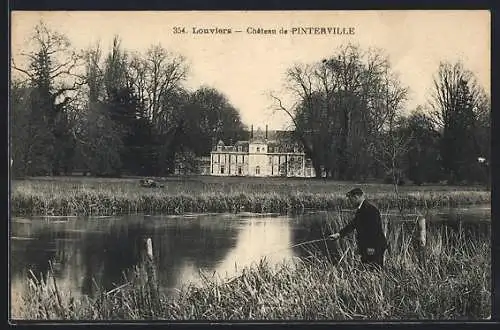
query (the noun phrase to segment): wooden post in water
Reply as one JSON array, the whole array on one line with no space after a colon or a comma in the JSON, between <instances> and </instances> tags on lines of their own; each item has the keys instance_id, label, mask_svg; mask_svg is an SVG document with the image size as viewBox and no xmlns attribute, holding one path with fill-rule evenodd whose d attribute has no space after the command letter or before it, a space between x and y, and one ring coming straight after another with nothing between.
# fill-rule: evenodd
<instances>
[{"instance_id":1,"label":"wooden post in water","mask_svg":"<svg viewBox=\"0 0 500 330\"><path fill-rule=\"evenodd\" d=\"M386 215L386 216L382 218L383 231L384 235L386 238L387 240L388 228L388 215Z\"/></svg>"},{"instance_id":2,"label":"wooden post in water","mask_svg":"<svg viewBox=\"0 0 500 330\"><path fill-rule=\"evenodd\" d=\"M419 216L417 220L417 238L416 236L417 244L417 255L421 266L425 266L425 257L426 235L426 220L424 216Z\"/></svg>"},{"instance_id":3,"label":"wooden post in water","mask_svg":"<svg viewBox=\"0 0 500 330\"><path fill-rule=\"evenodd\" d=\"M146 242L146 257L145 264L146 268L147 276L148 287L150 292L150 296L154 305L159 304L159 294L157 278L156 274L156 270L154 262L153 250L152 239L147 237Z\"/></svg>"},{"instance_id":4,"label":"wooden post in water","mask_svg":"<svg viewBox=\"0 0 500 330\"><path fill-rule=\"evenodd\" d=\"M152 261L153 259L153 251L152 240L151 238L147 238L146 241L146 251L148 259Z\"/></svg>"}]
</instances>

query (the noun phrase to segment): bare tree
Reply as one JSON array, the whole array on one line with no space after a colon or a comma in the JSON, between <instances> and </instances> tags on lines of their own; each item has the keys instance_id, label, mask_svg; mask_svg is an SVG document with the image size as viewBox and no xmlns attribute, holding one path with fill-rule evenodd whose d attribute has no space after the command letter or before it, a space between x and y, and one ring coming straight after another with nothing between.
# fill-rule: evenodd
<instances>
[{"instance_id":1,"label":"bare tree","mask_svg":"<svg viewBox=\"0 0 500 330\"><path fill-rule=\"evenodd\" d=\"M65 35L54 30L49 29L42 20L36 26L27 47L30 51L21 52L20 55L26 59L27 66L22 67L16 64L12 57L12 68L18 72L26 78L24 81L41 89L46 93L48 100L55 104L60 104L60 108L72 100L68 92L77 90L82 84L81 80L76 73L77 68L81 65L80 56L71 48L71 44L69 40Z\"/></svg>"},{"instance_id":2,"label":"bare tree","mask_svg":"<svg viewBox=\"0 0 500 330\"><path fill-rule=\"evenodd\" d=\"M312 160L316 170L324 166L336 170L336 178L343 179L355 177L367 172L371 160L368 152L371 140L388 122L391 116L400 111L406 97L407 91L392 73L388 59L381 51L372 49L365 52L356 46L349 44L342 47L331 57L311 65L297 65L286 71L287 89L295 100L291 107L285 107L279 97L271 94L276 110L285 112L293 121L296 134L301 141Z\"/></svg>"},{"instance_id":3,"label":"bare tree","mask_svg":"<svg viewBox=\"0 0 500 330\"><path fill-rule=\"evenodd\" d=\"M45 142L46 153L42 156L47 158L50 165L52 174L58 175L61 169L67 171L71 163L72 141L69 131L68 109L70 104L74 99L75 92L82 85L82 81L75 73L80 63L80 58L73 50L67 37L59 32L51 30L41 21L35 27L30 41L26 46L27 50L20 54L26 61L25 65L18 65L12 58L12 67L19 76L25 78L23 81L28 84L31 90L30 97L30 108L39 114L38 124L40 128L45 127L47 131Z\"/></svg>"},{"instance_id":4,"label":"bare tree","mask_svg":"<svg viewBox=\"0 0 500 330\"><path fill-rule=\"evenodd\" d=\"M188 69L185 58L169 51L159 44L151 46L144 54L137 53L132 56L129 67L129 76L132 84L140 99L146 106L148 116L157 127L161 126L161 121L163 117L163 112L168 110L162 108L164 98L174 97L181 84L186 77Z\"/></svg>"},{"instance_id":5,"label":"bare tree","mask_svg":"<svg viewBox=\"0 0 500 330\"><path fill-rule=\"evenodd\" d=\"M460 110L456 108L462 105L459 103L464 83L468 88L468 98L473 110L477 111L484 100L484 91L478 83L474 75L471 71L465 69L462 63L458 62L453 64L446 62L441 62L437 74L433 80L433 89L431 96L430 104L432 109L432 117L436 125L442 129L449 124L452 118L453 114Z\"/></svg>"},{"instance_id":6,"label":"bare tree","mask_svg":"<svg viewBox=\"0 0 500 330\"><path fill-rule=\"evenodd\" d=\"M132 54L128 67L129 78L133 87L136 92L139 99L142 104L147 104L148 100L148 93L147 69L146 64L140 53L137 52Z\"/></svg>"},{"instance_id":7,"label":"bare tree","mask_svg":"<svg viewBox=\"0 0 500 330\"><path fill-rule=\"evenodd\" d=\"M394 192L396 197L399 210L402 211L403 206L400 202L398 186L402 183L406 157L413 138L412 132L406 128L406 118L402 117L396 118L391 116L388 126L390 127L372 141L371 148L371 152L377 164L381 165L385 173L389 175L394 188Z\"/></svg>"},{"instance_id":8,"label":"bare tree","mask_svg":"<svg viewBox=\"0 0 500 330\"><path fill-rule=\"evenodd\" d=\"M383 167L385 172L390 174L394 188L395 194L399 197L398 186L402 178L401 160L408 150L412 137L405 134L405 120L400 115L403 106L404 106L407 96L407 89L400 87L399 79L395 75L388 73L388 67L384 67L385 72L381 81L379 92L379 96L381 96L381 106L375 108L374 111L377 115L385 118L377 123L372 134L373 138L368 142L371 148L371 153L374 157L376 162Z\"/></svg>"}]
</instances>

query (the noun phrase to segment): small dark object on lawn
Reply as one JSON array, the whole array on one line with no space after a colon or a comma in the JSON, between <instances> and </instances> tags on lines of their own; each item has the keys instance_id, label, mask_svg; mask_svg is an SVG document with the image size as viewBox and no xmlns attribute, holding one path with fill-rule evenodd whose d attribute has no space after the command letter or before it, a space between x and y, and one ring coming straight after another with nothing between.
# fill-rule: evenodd
<instances>
[{"instance_id":1,"label":"small dark object on lawn","mask_svg":"<svg viewBox=\"0 0 500 330\"><path fill-rule=\"evenodd\" d=\"M142 179L141 178L140 183L142 187L153 188L158 187L162 187L164 186L157 183L157 182L151 179Z\"/></svg>"}]
</instances>

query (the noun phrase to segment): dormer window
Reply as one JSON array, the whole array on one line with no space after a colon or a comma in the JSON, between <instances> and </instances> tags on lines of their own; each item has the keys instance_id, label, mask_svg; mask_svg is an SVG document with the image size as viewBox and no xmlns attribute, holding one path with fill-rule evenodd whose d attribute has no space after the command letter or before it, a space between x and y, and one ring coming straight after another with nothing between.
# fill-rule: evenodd
<instances>
[{"instance_id":1,"label":"dormer window","mask_svg":"<svg viewBox=\"0 0 500 330\"><path fill-rule=\"evenodd\" d=\"M218 151L222 151L224 146L224 144L222 140L220 140L217 145L217 149Z\"/></svg>"}]
</instances>

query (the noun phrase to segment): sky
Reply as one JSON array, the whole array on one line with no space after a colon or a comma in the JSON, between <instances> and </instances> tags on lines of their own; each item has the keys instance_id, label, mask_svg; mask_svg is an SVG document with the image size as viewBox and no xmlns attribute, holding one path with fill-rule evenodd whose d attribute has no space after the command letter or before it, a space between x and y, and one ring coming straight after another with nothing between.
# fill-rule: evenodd
<instances>
[{"instance_id":1,"label":"sky","mask_svg":"<svg viewBox=\"0 0 500 330\"><path fill-rule=\"evenodd\" d=\"M432 86L432 79L438 68L440 61L462 61L465 67L473 72L482 86L490 95L490 12L485 10L437 11L293 11L213 12L189 11L179 12L139 11L105 12L91 11L11 12L11 53L18 64L21 60L19 53L25 49L34 27L41 19L52 29L65 34L76 49L84 49L99 41L104 51L110 49L114 35L119 35L126 50L143 52L152 45L160 44L167 49L185 57L190 68L185 86L193 90L203 85L219 89L240 113L244 124L258 128L287 129L292 123L284 112L275 110L275 101L268 95L272 93L282 98L287 107L294 102L285 89L285 71L295 64L311 64L333 55L340 46L349 43L358 45L365 50L372 47L382 49L389 58L393 71L397 73L402 84L409 87L410 92L406 108L411 110L427 102ZM338 27L353 34L290 34L293 27ZM232 29L230 34L196 34L193 29ZM253 31L263 29L288 30L287 34L259 34L246 32L249 28ZM175 28L184 28L187 33L174 33Z\"/></svg>"}]
</instances>

